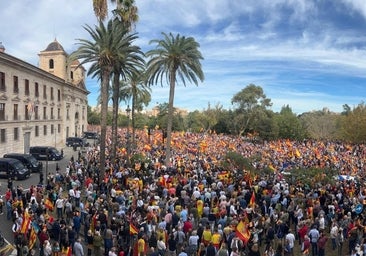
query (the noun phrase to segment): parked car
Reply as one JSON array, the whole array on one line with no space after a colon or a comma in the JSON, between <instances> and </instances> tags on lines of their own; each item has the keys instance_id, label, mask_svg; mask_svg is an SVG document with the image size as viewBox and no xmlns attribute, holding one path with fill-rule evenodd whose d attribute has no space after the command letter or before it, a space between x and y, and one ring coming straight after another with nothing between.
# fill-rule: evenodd
<instances>
[{"instance_id":1,"label":"parked car","mask_svg":"<svg viewBox=\"0 0 366 256\"><path fill-rule=\"evenodd\" d=\"M85 131L84 133L83 131L83 138L90 139L99 139L100 137L98 133L96 132Z\"/></svg>"},{"instance_id":2,"label":"parked car","mask_svg":"<svg viewBox=\"0 0 366 256\"><path fill-rule=\"evenodd\" d=\"M20 161L32 172L41 172L42 170L43 165L42 162L38 161L34 156L30 154L14 153L8 153L3 156L5 158L11 158L16 159Z\"/></svg>"},{"instance_id":3,"label":"parked car","mask_svg":"<svg viewBox=\"0 0 366 256\"><path fill-rule=\"evenodd\" d=\"M23 164L23 163L16 159L10 158L0 158L0 177L3 178L9 178L17 180L24 179L28 178L30 175L30 171Z\"/></svg>"},{"instance_id":4,"label":"parked car","mask_svg":"<svg viewBox=\"0 0 366 256\"><path fill-rule=\"evenodd\" d=\"M63 154L58 151L55 147L45 146L32 146L34 147L30 147L30 154L34 156L37 160L50 160L54 161L59 160L63 158Z\"/></svg>"},{"instance_id":5,"label":"parked car","mask_svg":"<svg viewBox=\"0 0 366 256\"><path fill-rule=\"evenodd\" d=\"M89 146L89 144L87 140L85 139L87 138L73 137L69 137L67 138L66 139L66 146L71 147L71 146L76 147L85 147Z\"/></svg>"}]
</instances>

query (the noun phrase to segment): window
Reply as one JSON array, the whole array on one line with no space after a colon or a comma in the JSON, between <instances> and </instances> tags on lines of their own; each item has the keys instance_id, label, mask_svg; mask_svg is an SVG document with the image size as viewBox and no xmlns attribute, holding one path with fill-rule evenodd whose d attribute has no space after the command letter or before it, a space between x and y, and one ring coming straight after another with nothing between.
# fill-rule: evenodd
<instances>
[{"instance_id":1,"label":"window","mask_svg":"<svg viewBox=\"0 0 366 256\"><path fill-rule=\"evenodd\" d=\"M54 68L54 61L55 60L51 59L49 61L49 68L52 69Z\"/></svg>"},{"instance_id":2,"label":"window","mask_svg":"<svg viewBox=\"0 0 366 256\"><path fill-rule=\"evenodd\" d=\"M47 112L47 107L43 107L43 119L46 120L47 118L47 114L46 116Z\"/></svg>"},{"instance_id":3,"label":"window","mask_svg":"<svg viewBox=\"0 0 366 256\"><path fill-rule=\"evenodd\" d=\"M18 104L14 104L13 109L13 120L18 120Z\"/></svg>"},{"instance_id":4,"label":"window","mask_svg":"<svg viewBox=\"0 0 366 256\"><path fill-rule=\"evenodd\" d=\"M47 133L47 125L44 125L43 128L44 134L46 137Z\"/></svg>"},{"instance_id":5,"label":"window","mask_svg":"<svg viewBox=\"0 0 366 256\"><path fill-rule=\"evenodd\" d=\"M72 70L70 73L71 80L75 79L74 78L74 75Z\"/></svg>"},{"instance_id":6,"label":"window","mask_svg":"<svg viewBox=\"0 0 366 256\"><path fill-rule=\"evenodd\" d=\"M55 133L54 126L55 125L51 124L51 134L54 134Z\"/></svg>"},{"instance_id":7,"label":"window","mask_svg":"<svg viewBox=\"0 0 366 256\"><path fill-rule=\"evenodd\" d=\"M6 91L5 77L5 73L4 72L0 72L0 91Z\"/></svg>"},{"instance_id":8,"label":"window","mask_svg":"<svg viewBox=\"0 0 366 256\"><path fill-rule=\"evenodd\" d=\"M46 85L43 85L43 99L47 99L47 93L46 89L47 89Z\"/></svg>"},{"instance_id":9,"label":"window","mask_svg":"<svg viewBox=\"0 0 366 256\"><path fill-rule=\"evenodd\" d=\"M60 133L61 131L61 124L58 124L58 131L56 132Z\"/></svg>"},{"instance_id":10,"label":"window","mask_svg":"<svg viewBox=\"0 0 366 256\"><path fill-rule=\"evenodd\" d=\"M15 127L14 130L14 139L15 141L19 140L19 127Z\"/></svg>"},{"instance_id":11,"label":"window","mask_svg":"<svg viewBox=\"0 0 366 256\"><path fill-rule=\"evenodd\" d=\"M0 132L0 141L1 143L5 143L6 141L6 129L1 129Z\"/></svg>"},{"instance_id":12,"label":"window","mask_svg":"<svg viewBox=\"0 0 366 256\"><path fill-rule=\"evenodd\" d=\"M51 100L54 100L54 89L52 86L50 89L50 94Z\"/></svg>"},{"instance_id":13,"label":"window","mask_svg":"<svg viewBox=\"0 0 366 256\"><path fill-rule=\"evenodd\" d=\"M58 108L57 113L57 119L61 119L61 110L62 109Z\"/></svg>"},{"instance_id":14,"label":"window","mask_svg":"<svg viewBox=\"0 0 366 256\"><path fill-rule=\"evenodd\" d=\"M25 79L25 95L28 96L30 95L29 80L27 79Z\"/></svg>"},{"instance_id":15,"label":"window","mask_svg":"<svg viewBox=\"0 0 366 256\"><path fill-rule=\"evenodd\" d=\"M60 101L61 101L61 92L59 88L57 93L58 95L57 96L57 100Z\"/></svg>"},{"instance_id":16,"label":"window","mask_svg":"<svg viewBox=\"0 0 366 256\"><path fill-rule=\"evenodd\" d=\"M17 94L18 92L19 94L18 76L17 78L17 76L13 76L13 81L14 85L13 88L13 92Z\"/></svg>"},{"instance_id":17,"label":"window","mask_svg":"<svg viewBox=\"0 0 366 256\"><path fill-rule=\"evenodd\" d=\"M69 113L69 109L67 109L66 118L68 121L70 118Z\"/></svg>"},{"instance_id":18,"label":"window","mask_svg":"<svg viewBox=\"0 0 366 256\"><path fill-rule=\"evenodd\" d=\"M29 102L26 106L25 104L25 113L24 111L25 115L25 120L30 120L30 109L29 105L30 107L29 103L30 104Z\"/></svg>"},{"instance_id":19,"label":"window","mask_svg":"<svg viewBox=\"0 0 366 256\"><path fill-rule=\"evenodd\" d=\"M38 98L39 96L39 85L36 81L35 83L35 97Z\"/></svg>"},{"instance_id":20,"label":"window","mask_svg":"<svg viewBox=\"0 0 366 256\"><path fill-rule=\"evenodd\" d=\"M35 126L35 137L39 137L39 126Z\"/></svg>"},{"instance_id":21,"label":"window","mask_svg":"<svg viewBox=\"0 0 366 256\"><path fill-rule=\"evenodd\" d=\"M0 103L0 121L5 121L5 103Z\"/></svg>"},{"instance_id":22,"label":"window","mask_svg":"<svg viewBox=\"0 0 366 256\"><path fill-rule=\"evenodd\" d=\"M51 118L53 121L54 117L54 109L52 106L50 110L51 110Z\"/></svg>"},{"instance_id":23,"label":"window","mask_svg":"<svg viewBox=\"0 0 366 256\"><path fill-rule=\"evenodd\" d=\"M35 116L35 120L39 120L39 110L38 106L35 106L34 109Z\"/></svg>"}]
</instances>

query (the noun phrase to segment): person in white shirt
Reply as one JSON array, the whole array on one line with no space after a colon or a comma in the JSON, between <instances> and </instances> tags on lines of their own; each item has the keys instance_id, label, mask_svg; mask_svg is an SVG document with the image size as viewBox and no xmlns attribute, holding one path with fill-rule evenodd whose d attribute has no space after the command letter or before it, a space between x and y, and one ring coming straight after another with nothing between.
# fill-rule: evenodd
<instances>
[{"instance_id":1,"label":"person in white shirt","mask_svg":"<svg viewBox=\"0 0 366 256\"><path fill-rule=\"evenodd\" d=\"M294 250L295 236L291 231L291 229L289 229L289 230L285 237L285 240L287 244L289 251L289 255L294 255Z\"/></svg>"},{"instance_id":2,"label":"person in white shirt","mask_svg":"<svg viewBox=\"0 0 366 256\"><path fill-rule=\"evenodd\" d=\"M166 250L166 245L163 239L163 237L159 237L161 238L157 241L157 249L160 255L164 255Z\"/></svg>"}]
</instances>

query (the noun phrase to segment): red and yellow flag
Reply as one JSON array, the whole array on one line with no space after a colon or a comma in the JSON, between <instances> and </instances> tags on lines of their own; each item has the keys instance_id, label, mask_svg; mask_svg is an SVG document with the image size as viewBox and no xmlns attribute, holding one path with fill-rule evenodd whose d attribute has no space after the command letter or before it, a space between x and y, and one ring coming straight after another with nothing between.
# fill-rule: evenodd
<instances>
[{"instance_id":1,"label":"red and yellow flag","mask_svg":"<svg viewBox=\"0 0 366 256\"><path fill-rule=\"evenodd\" d=\"M253 190L252 193L249 204L250 206L254 207L256 200L255 193Z\"/></svg>"},{"instance_id":2,"label":"red and yellow flag","mask_svg":"<svg viewBox=\"0 0 366 256\"><path fill-rule=\"evenodd\" d=\"M29 241L29 249L32 249L33 248L35 244L37 239L37 235L33 226L32 227L30 232Z\"/></svg>"},{"instance_id":3,"label":"red and yellow flag","mask_svg":"<svg viewBox=\"0 0 366 256\"><path fill-rule=\"evenodd\" d=\"M24 211L22 224L21 226L20 233L25 234L27 233L28 229L31 219L29 214L28 211Z\"/></svg>"},{"instance_id":4,"label":"red and yellow flag","mask_svg":"<svg viewBox=\"0 0 366 256\"><path fill-rule=\"evenodd\" d=\"M44 204L47 209L51 211L53 211L54 207L53 203L48 197L44 202Z\"/></svg>"},{"instance_id":5,"label":"red and yellow flag","mask_svg":"<svg viewBox=\"0 0 366 256\"><path fill-rule=\"evenodd\" d=\"M249 230L247 229L246 224L242 221L240 221L237 226L236 229L236 236L241 240L242 240L245 245L247 244L249 240L251 235Z\"/></svg>"},{"instance_id":6,"label":"red and yellow flag","mask_svg":"<svg viewBox=\"0 0 366 256\"><path fill-rule=\"evenodd\" d=\"M136 226L132 223L130 221L130 233L129 231L130 235L137 235L138 234L138 230Z\"/></svg>"}]
</instances>

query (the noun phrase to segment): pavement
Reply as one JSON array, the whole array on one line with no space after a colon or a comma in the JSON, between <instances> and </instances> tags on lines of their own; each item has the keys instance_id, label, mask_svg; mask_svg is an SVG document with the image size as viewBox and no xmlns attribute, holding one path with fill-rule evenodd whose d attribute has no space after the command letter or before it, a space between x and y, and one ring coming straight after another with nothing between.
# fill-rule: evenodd
<instances>
[{"instance_id":1,"label":"pavement","mask_svg":"<svg viewBox=\"0 0 366 256\"><path fill-rule=\"evenodd\" d=\"M46 177L46 171L48 174L56 172L56 166L58 165L61 171L61 172L65 170L67 165L70 160L72 156L76 159L78 158L79 148L75 152L72 147L64 147L62 148L58 148L59 150L63 149L64 154L64 158L59 161L43 161L43 166L44 180ZM2 249L10 248L12 244L14 248L15 245L12 243L13 235L11 229L12 221L6 219L6 207L5 204L3 210L4 214L0 215L0 222L4 224L1 225L1 230L7 244L2 248L0 248L0 254ZM13 186L21 185L25 188L29 188L31 185L35 185L39 184L39 173L32 173L30 177L25 180L21 180L13 181ZM4 197L4 193L7 189L7 184L8 184L6 179L0 179L0 197ZM17 256L17 251L15 248L14 250L10 250L3 255L5 256Z\"/></svg>"}]
</instances>

